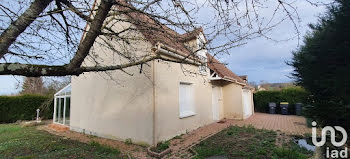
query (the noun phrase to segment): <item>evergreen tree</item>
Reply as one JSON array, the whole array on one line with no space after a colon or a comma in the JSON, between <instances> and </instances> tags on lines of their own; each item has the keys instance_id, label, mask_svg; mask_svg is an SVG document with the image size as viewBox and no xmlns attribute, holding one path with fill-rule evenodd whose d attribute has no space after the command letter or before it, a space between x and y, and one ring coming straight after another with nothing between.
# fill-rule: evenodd
<instances>
[{"instance_id":1,"label":"evergreen tree","mask_svg":"<svg viewBox=\"0 0 350 159\"><path fill-rule=\"evenodd\" d=\"M311 93L310 102L311 106L309 107L306 115L317 121L320 125L339 125L345 127L349 132L350 128L350 45L350 0L336 0L334 4L329 6L327 14L319 19L319 23L310 26L312 31L304 37L304 44L293 53L293 60L288 64L294 67L294 73L292 74L295 78L297 83L302 86Z\"/></svg>"}]
</instances>

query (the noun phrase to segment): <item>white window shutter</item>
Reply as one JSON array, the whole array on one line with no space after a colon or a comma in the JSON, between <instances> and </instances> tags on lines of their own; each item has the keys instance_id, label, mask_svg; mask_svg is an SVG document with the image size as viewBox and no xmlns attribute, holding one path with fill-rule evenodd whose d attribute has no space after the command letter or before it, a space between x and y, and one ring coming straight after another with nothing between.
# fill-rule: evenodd
<instances>
[{"instance_id":1,"label":"white window shutter","mask_svg":"<svg viewBox=\"0 0 350 159\"><path fill-rule=\"evenodd\" d=\"M192 84L186 83L180 83L179 92L179 114L180 118L182 118L195 115L194 102L194 93L192 88Z\"/></svg>"}]
</instances>

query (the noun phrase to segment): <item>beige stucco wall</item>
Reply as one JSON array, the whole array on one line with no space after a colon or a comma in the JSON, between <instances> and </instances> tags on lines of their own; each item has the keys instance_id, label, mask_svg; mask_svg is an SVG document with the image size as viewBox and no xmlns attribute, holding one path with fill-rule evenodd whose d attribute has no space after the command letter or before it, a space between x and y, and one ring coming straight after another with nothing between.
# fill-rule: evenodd
<instances>
[{"instance_id":1,"label":"beige stucco wall","mask_svg":"<svg viewBox=\"0 0 350 159\"><path fill-rule=\"evenodd\" d=\"M235 83L228 83L223 86L223 101L224 113L224 117L228 119L243 119L243 112L242 93L242 86Z\"/></svg>"},{"instance_id":2,"label":"beige stucco wall","mask_svg":"<svg viewBox=\"0 0 350 159\"><path fill-rule=\"evenodd\" d=\"M85 73L77 77L72 77L71 123L71 129L77 131L88 133L93 135L122 140L131 138L133 142L140 143L145 143L152 144L153 140L153 90L152 73L153 65L151 61L147 64L144 64L140 75L140 66L135 66L124 69L125 73L120 70L96 73ZM109 49L105 46L98 44L105 42L99 38L94 45L91 54L95 59L88 58L84 62L85 66L95 65L96 60L102 65L115 65L130 62L126 59L118 55L117 50L131 56L143 55L150 54L151 44L141 40L131 40L131 45L126 45L122 41L118 41L109 39L104 39L112 43L117 51ZM131 37L135 39L143 39L142 35L138 32L126 32L124 37ZM132 26L127 23L118 22L113 26L116 31Z\"/></svg>"},{"instance_id":3,"label":"beige stucco wall","mask_svg":"<svg viewBox=\"0 0 350 159\"><path fill-rule=\"evenodd\" d=\"M155 120L156 128L155 134L156 138L156 142L167 140L177 135L179 135L195 129L199 127L213 122L212 112L211 91L211 85L208 80L207 75L199 75L198 68L197 66L193 66L183 65L183 70L180 64L176 63L172 63L161 61L155 61L155 92L156 116ZM179 88L180 82L192 83L194 91L195 111L196 115L179 119ZM186 71L195 72L196 74L192 74Z\"/></svg>"},{"instance_id":4,"label":"beige stucco wall","mask_svg":"<svg viewBox=\"0 0 350 159\"><path fill-rule=\"evenodd\" d=\"M212 105L212 86L208 79L208 75L199 75L198 66L190 66L156 60L144 65L140 75L140 66L135 66L123 70L129 74L118 70L98 73L85 73L77 77L72 77L71 119L70 124L72 130L109 138L123 140L130 138L137 143L143 142L150 144L154 144L160 141L167 140L175 136L195 129L201 126L209 124L213 122ZM96 64L95 60L99 63L105 65L114 65L130 62L116 53L119 51L123 52L128 51L128 55L132 56L147 55L151 54L151 44L144 41L142 41L143 37L139 32L125 32L125 36L136 40L128 44L121 41L113 41L110 39L103 39L112 42L111 44L117 51L108 49L97 43L104 43L102 39L98 39L94 46L90 55L84 62L84 66L91 66ZM229 83L222 86L222 99L220 103L220 118L242 118L242 92L240 85ZM188 82L193 84L194 91L196 115L179 119L179 86L180 82ZM124 22L111 23L116 31L134 26Z\"/></svg>"}]
</instances>

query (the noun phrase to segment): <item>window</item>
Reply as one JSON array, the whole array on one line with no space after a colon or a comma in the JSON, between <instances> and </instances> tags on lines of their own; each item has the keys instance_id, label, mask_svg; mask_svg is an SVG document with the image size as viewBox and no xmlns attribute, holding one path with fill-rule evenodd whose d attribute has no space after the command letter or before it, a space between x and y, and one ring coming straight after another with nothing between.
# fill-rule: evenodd
<instances>
[{"instance_id":1,"label":"window","mask_svg":"<svg viewBox=\"0 0 350 159\"><path fill-rule=\"evenodd\" d=\"M182 118L183 118L195 115L194 97L193 86L191 83L182 83L181 81L179 88L179 117Z\"/></svg>"},{"instance_id":2,"label":"window","mask_svg":"<svg viewBox=\"0 0 350 159\"><path fill-rule=\"evenodd\" d=\"M198 46L199 49L204 49L204 47L205 47L203 42L200 40L199 39Z\"/></svg>"},{"instance_id":3,"label":"window","mask_svg":"<svg viewBox=\"0 0 350 159\"><path fill-rule=\"evenodd\" d=\"M200 60L202 63L199 67L199 72L202 74L206 74L207 72L207 58L204 56L200 55L198 56Z\"/></svg>"},{"instance_id":4,"label":"window","mask_svg":"<svg viewBox=\"0 0 350 159\"><path fill-rule=\"evenodd\" d=\"M197 40L198 48L199 49L205 49L205 41L203 36L198 36Z\"/></svg>"}]
</instances>

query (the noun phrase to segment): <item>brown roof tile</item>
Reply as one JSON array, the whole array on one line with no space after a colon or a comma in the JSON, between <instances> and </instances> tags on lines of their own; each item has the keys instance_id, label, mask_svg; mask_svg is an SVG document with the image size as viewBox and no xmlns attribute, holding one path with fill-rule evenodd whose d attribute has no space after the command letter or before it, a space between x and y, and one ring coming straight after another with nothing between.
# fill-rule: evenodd
<instances>
[{"instance_id":1,"label":"brown roof tile","mask_svg":"<svg viewBox=\"0 0 350 159\"><path fill-rule=\"evenodd\" d=\"M143 34L146 39L154 45L158 42L162 43L178 51L180 51L186 55L192 54L191 53L186 47L183 42L185 37L190 36L188 35L182 35L176 32L165 25L145 14L137 11L134 11L132 6L128 5L130 7L125 7L119 6L119 10L123 11L126 16L130 22L136 26L139 31Z\"/></svg>"},{"instance_id":2,"label":"brown roof tile","mask_svg":"<svg viewBox=\"0 0 350 159\"><path fill-rule=\"evenodd\" d=\"M199 35L202 31L203 33L203 31L202 27L198 27L200 28L197 28L192 31L185 33L181 35L182 41L184 42L195 39L196 37L197 39L197 35Z\"/></svg>"},{"instance_id":3,"label":"brown roof tile","mask_svg":"<svg viewBox=\"0 0 350 159\"><path fill-rule=\"evenodd\" d=\"M163 24L147 15L137 11L133 11L133 6L126 4L127 7L123 7L119 6L119 10L123 11L124 13L130 21L130 22L134 24L140 32L144 35L146 39L154 45L158 42L162 43L166 45L187 55L191 54L190 50L186 48L184 42L196 38L199 33L204 31L201 27L194 30L190 32L184 34L180 34ZM244 83L244 81L230 70L223 64L209 54L207 54L208 58L208 67L218 73L220 77L225 78L223 77L228 77L237 80L237 82ZM119 0L122 1L124 0Z\"/></svg>"}]
</instances>

